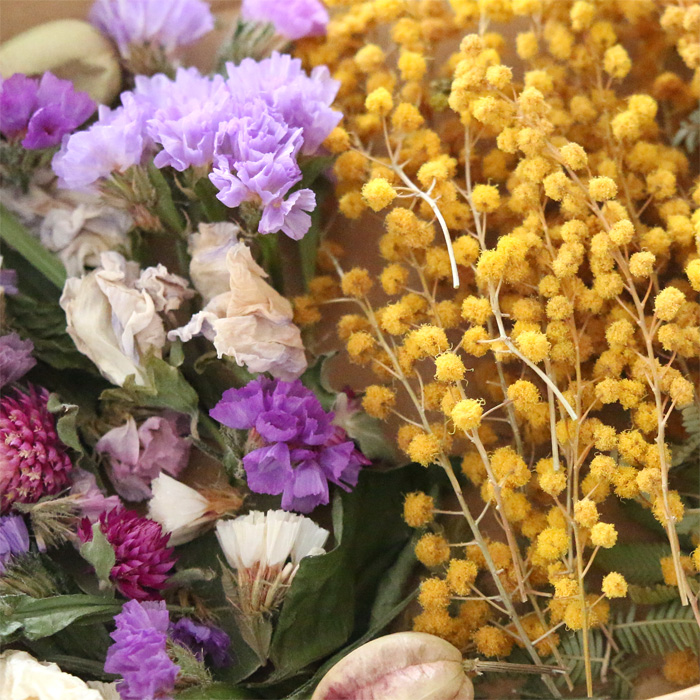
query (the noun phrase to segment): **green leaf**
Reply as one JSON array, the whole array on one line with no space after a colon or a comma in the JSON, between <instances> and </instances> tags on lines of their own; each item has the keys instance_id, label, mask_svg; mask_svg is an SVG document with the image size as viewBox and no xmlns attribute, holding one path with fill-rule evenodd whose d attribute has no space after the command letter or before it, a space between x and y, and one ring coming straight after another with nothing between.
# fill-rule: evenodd
<instances>
[{"instance_id":1,"label":"green leaf","mask_svg":"<svg viewBox=\"0 0 700 700\"><path fill-rule=\"evenodd\" d=\"M89 563L93 566L96 575L100 583L100 588L104 590L111 589L112 587L109 579L110 573L116 562L116 556L113 548L101 530L99 522L95 522L92 526L92 539L82 544L79 550L81 556Z\"/></svg>"},{"instance_id":2,"label":"green leaf","mask_svg":"<svg viewBox=\"0 0 700 700\"><path fill-rule=\"evenodd\" d=\"M171 188L161 170L156 167L151 161L148 166L148 177L157 194L155 211L163 223L167 225L172 231L180 234L184 233L186 225L184 219L176 207L173 200Z\"/></svg>"},{"instance_id":3,"label":"green leaf","mask_svg":"<svg viewBox=\"0 0 700 700\"><path fill-rule=\"evenodd\" d=\"M84 451L77 432L77 419L79 406L74 404L63 404L57 394L52 393L49 397L47 408L49 412L59 415L56 421L56 429L59 437L62 442L78 452L82 454Z\"/></svg>"},{"instance_id":4,"label":"green leaf","mask_svg":"<svg viewBox=\"0 0 700 700\"><path fill-rule=\"evenodd\" d=\"M316 199L316 206L311 215L311 225L308 231L298 243L303 277L306 288L315 274L318 249L322 239L322 208L324 200L330 195L331 191L330 183L324 178L314 188Z\"/></svg>"},{"instance_id":5,"label":"green leaf","mask_svg":"<svg viewBox=\"0 0 700 700\"><path fill-rule=\"evenodd\" d=\"M385 579L413 533L402 520L403 494L427 486L426 470L416 465L410 465L404 468L381 472L366 469L361 472L358 486L350 493L343 493L334 503L334 530L337 546L327 554L304 559L285 599L272 641L270 657L277 669L268 682L278 682L295 674L309 664L338 650L354 635L360 637L370 629L371 608L381 582ZM381 538L376 537L377 532L383 533ZM373 622L379 620L379 612Z\"/></svg>"},{"instance_id":6,"label":"green leaf","mask_svg":"<svg viewBox=\"0 0 700 700\"><path fill-rule=\"evenodd\" d=\"M654 586L642 586L631 584L628 587L628 596L633 603L641 605L654 605L668 602L679 598L679 592L677 587L663 584L657 584Z\"/></svg>"},{"instance_id":7,"label":"green leaf","mask_svg":"<svg viewBox=\"0 0 700 700\"><path fill-rule=\"evenodd\" d=\"M197 181L194 187L194 191L198 198L198 202L201 206L204 214L208 222L219 222L229 220L231 210L216 197L218 191L211 181L206 176Z\"/></svg>"},{"instance_id":8,"label":"green leaf","mask_svg":"<svg viewBox=\"0 0 700 700\"><path fill-rule=\"evenodd\" d=\"M251 691L246 689L240 688L224 683L214 683L204 687L196 687L181 691L176 694L176 700L253 700L260 697Z\"/></svg>"},{"instance_id":9,"label":"green leaf","mask_svg":"<svg viewBox=\"0 0 700 700\"><path fill-rule=\"evenodd\" d=\"M668 544L639 542L618 544L611 548L599 550L594 561L595 565L607 572L615 571L623 575L629 583L644 585L654 584L663 581L663 577L659 561L663 557L670 556L670 548Z\"/></svg>"},{"instance_id":10,"label":"green leaf","mask_svg":"<svg viewBox=\"0 0 700 700\"><path fill-rule=\"evenodd\" d=\"M10 324L22 337L31 339L35 347L34 356L59 370L72 369L86 370L97 375L94 364L77 350L73 341L66 331L66 317L58 302L47 298L33 298L19 292L19 294L5 297Z\"/></svg>"},{"instance_id":11,"label":"green leaf","mask_svg":"<svg viewBox=\"0 0 700 700\"><path fill-rule=\"evenodd\" d=\"M99 596L75 594L76 595L63 595L39 599L22 596L11 608L9 612L0 611L0 639L5 625L14 626L18 623L23 635L31 641L52 635L74 623L89 624L111 620L121 609L121 603Z\"/></svg>"},{"instance_id":12,"label":"green leaf","mask_svg":"<svg viewBox=\"0 0 700 700\"><path fill-rule=\"evenodd\" d=\"M198 396L196 392L183 376L179 370L156 356L150 355L145 359L144 364L148 382L146 386L136 385L133 376L127 379L123 387L105 390L100 396L100 400L121 402L152 408L166 408L195 417L198 413Z\"/></svg>"},{"instance_id":13,"label":"green leaf","mask_svg":"<svg viewBox=\"0 0 700 700\"><path fill-rule=\"evenodd\" d=\"M66 280L66 271L60 260L43 246L4 206L0 203L0 239L13 248L23 257L41 274L53 283L58 289L62 289Z\"/></svg>"},{"instance_id":14,"label":"green leaf","mask_svg":"<svg viewBox=\"0 0 700 700\"><path fill-rule=\"evenodd\" d=\"M325 410L330 411L333 407L336 400L337 394L331 387L327 378L328 370L327 364L329 360L335 356L338 352L330 352L318 356L315 361L311 364L300 378L305 387L313 391Z\"/></svg>"},{"instance_id":15,"label":"green leaf","mask_svg":"<svg viewBox=\"0 0 700 700\"><path fill-rule=\"evenodd\" d=\"M635 619L636 606L632 605L626 615L621 614L616 623L610 627L612 633L619 646L624 650L634 654L647 653L660 655L672 650L688 648L695 649L700 648L700 631L690 606L683 606L676 600L663 605L654 606L649 611L645 619Z\"/></svg>"}]
</instances>

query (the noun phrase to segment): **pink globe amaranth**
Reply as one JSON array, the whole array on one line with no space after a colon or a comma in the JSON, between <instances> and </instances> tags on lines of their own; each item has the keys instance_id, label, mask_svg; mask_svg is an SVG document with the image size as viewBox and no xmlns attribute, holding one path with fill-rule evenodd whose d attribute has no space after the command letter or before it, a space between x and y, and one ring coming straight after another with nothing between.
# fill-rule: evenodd
<instances>
[{"instance_id":1,"label":"pink globe amaranth","mask_svg":"<svg viewBox=\"0 0 700 700\"><path fill-rule=\"evenodd\" d=\"M27 391L15 390L0 398L0 513L8 512L15 502L24 503L34 503L44 496L57 494L68 485L72 464L65 445L58 438L54 416L47 409L49 394L45 389L30 386Z\"/></svg>"},{"instance_id":2,"label":"pink globe amaranth","mask_svg":"<svg viewBox=\"0 0 700 700\"><path fill-rule=\"evenodd\" d=\"M99 521L101 530L114 549L116 561L110 573L110 578L121 593L129 598L139 600L156 600L162 597L160 592L164 588L169 577L168 573L175 563L174 549L167 546L170 538L170 533L164 533L159 523L140 516L136 512L123 509L115 509L102 514ZM78 534L83 543L92 540L92 526L88 518L84 518L81 522Z\"/></svg>"}]
</instances>

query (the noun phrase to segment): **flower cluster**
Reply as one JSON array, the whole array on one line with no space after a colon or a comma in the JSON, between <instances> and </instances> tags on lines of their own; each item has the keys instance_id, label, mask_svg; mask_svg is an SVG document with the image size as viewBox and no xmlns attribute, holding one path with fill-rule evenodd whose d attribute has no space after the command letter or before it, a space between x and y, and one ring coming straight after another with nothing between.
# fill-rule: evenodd
<instances>
[{"instance_id":1,"label":"flower cluster","mask_svg":"<svg viewBox=\"0 0 700 700\"><path fill-rule=\"evenodd\" d=\"M48 71L38 80L19 73L13 75L0 83L0 133L10 142L19 142L25 149L34 150L49 148L60 144L63 137L72 132L90 117L95 110L95 104L86 93L75 91L72 82L59 79Z\"/></svg>"},{"instance_id":2,"label":"flower cluster","mask_svg":"<svg viewBox=\"0 0 700 700\"><path fill-rule=\"evenodd\" d=\"M339 299L354 301L358 311L341 317L337 332L352 362L370 368L377 382L364 387L363 409L379 419L392 418L403 403L396 441L409 460L446 471L473 539L464 553L451 546L434 521L436 508L427 494L413 494L406 500L406 521L428 529L416 546L416 556L436 573L422 585L415 627L491 656L507 656L516 642L533 659L555 652L559 623L588 635L609 618L609 599L626 595L626 579L613 571L599 587L588 574L598 550L615 546L619 531L600 504L614 496L646 507L666 532L673 555L669 560L682 603L689 602L696 572L685 566L675 524L683 519L686 501L671 470L671 437L679 418L676 409L697 410L697 356L700 351L698 238L700 190L687 155L667 142L661 114L687 115L698 98L697 13L674 2L661 12L654 3L559 3L477 0L410 4L374 2L342 8L331 17L325 42L303 47L309 65L327 63L340 83L337 102L345 118L325 142L338 155L334 169L340 212L363 228L378 212L385 226L378 243L385 267L376 278L361 266L341 271ZM314 324L335 283L322 274L295 303L298 323ZM639 52L626 40L625 26L652 27L647 38L659 51ZM509 39L488 25L518 19L513 68L505 63ZM551 598L547 606L530 596L531 610L523 615L512 604L534 589ZM487 538L478 523L491 510L501 528ZM674 66L670 37L695 77ZM462 488L451 465L458 456L469 487ZM478 490L485 512L480 515L465 495ZM590 657L586 658L588 693L592 692ZM498 603L491 605L485 591L495 591Z\"/></svg>"},{"instance_id":3,"label":"flower cluster","mask_svg":"<svg viewBox=\"0 0 700 700\"><path fill-rule=\"evenodd\" d=\"M290 40L296 40L304 37L324 35L329 18L328 13L323 4L318 0L292 0L288 2L281 3L274 0L244 0L241 7L241 16L243 20L264 23L270 23L274 26L276 33Z\"/></svg>"},{"instance_id":4,"label":"flower cluster","mask_svg":"<svg viewBox=\"0 0 700 700\"><path fill-rule=\"evenodd\" d=\"M160 73L150 78L138 76L134 90L121 94L122 105L114 110L101 107L98 121L88 129L66 140L52 164L62 186L90 191L101 180L113 174L122 174L154 157L156 167L171 167L181 172L191 168L209 168L211 180L219 190L218 198L231 208L248 201L261 210L257 228L260 233L283 232L295 240L303 237L311 223L308 212L315 208L315 196L309 188L289 191L303 179L297 156L314 154L342 116L329 107L338 87L325 68L319 67L309 76L302 69L301 62L275 52L271 57L259 62L247 59L237 66L227 64L228 79L202 76L195 68L178 70L173 80Z\"/></svg>"},{"instance_id":5,"label":"flower cluster","mask_svg":"<svg viewBox=\"0 0 700 700\"><path fill-rule=\"evenodd\" d=\"M282 494L282 508L306 513L330 500L329 481L347 490L356 485L361 467L369 463L347 437L345 431L332 423L333 414L325 412L316 396L299 381L289 382L271 380L261 377L241 389L228 389L209 414L224 425L234 429L251 431L249 442L255 446L243 458L249 488L257 493Z\"/></svg>"}]
</instances>

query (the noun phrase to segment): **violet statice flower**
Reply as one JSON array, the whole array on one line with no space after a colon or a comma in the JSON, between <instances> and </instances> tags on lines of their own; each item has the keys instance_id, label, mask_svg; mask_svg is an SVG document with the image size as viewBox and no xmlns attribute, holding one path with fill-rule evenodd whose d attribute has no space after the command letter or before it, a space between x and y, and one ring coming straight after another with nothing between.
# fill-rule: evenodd
<instances>
[{"instance_id":1,"label":"violet statice flower","mask_svg":"<svg viewBox=\"0 0 700 700\"><path fill-rule=\"evenodd\" d=\"M193 43L214 28L214 19L208 3L200 0L96 0L90 12L89 19L97 28L116 42L122 55L128 56L130 52L130 45L147 44L160 46L169 54L178 47Z\"/></svg>"},{"instance_id":2,"label":"violet statice flower","mask_svg":"<svg viewBox=\"0 0 700 700\"><path fill-rule=\"evenodd\" d=\"M99 520L103 534L114 549L116 559L115 564L110 573L110 578L121 593L127 597L139 600L157 599L161 597L160 592L165 586L168 578L168 573L175 563L174 550L168 547L169 534L163 532L160 524L147 518L141 517L134 511L119 509L114 509L101 515ZM92 541L92 525L87 517L81 521L78 532L81 542Z\"/></svg>"},{"instance_id":3,"label":"violet statice flower","mask_svg":"<svg viewBox=\"0 0 700 700\"><path fill-rule=\"evenodd\" d=\"M221 126L216 138L215 163L210 179L219 190L217 198L231 208L250 200L262 203L262 215L258 228L259 233L273 233L281 230L295 240L301 239L310 227L311 219L307 213L315 208L315 194L307 189L297 191L284 198L302 177L296 158L303 144L301 128L292 129L285 123L283 118L261 100L256 100L237 106L240 114Z\"/></svg>"},{"instance_id":4,"label":"violet statice flower","mask_svg":"<svg viewBox=\"0 0 700 700\"><path fill-rule=\"evenodd\" d=\"M15 502L34 503L44 496L57 494L68 484L72 465L65 446L58 438L54 416L47 409L49 394L47 390L31 386L26 392L18 389L4 394L0 399L0 513L7 512Z\"/></svg>"},{"instance_id":5,"label":"violet statice flower","mask_svg":"<svg viewBox=\"0 0 700 700\"><path fill-rule=\"evenodd\" d=\"M308 36L320 36L324 34L329 20L328 12L319 0L286 0L282 2L278 0L242 0L241 15L244 20L273 24L276 33L293 41Z\"/></svg>"},{"instance_id":6,"label":"violet statice flower","mask_svg":"<svg viewBox=\"0 0 700 700\"><path fill-rule=\"evenodd\" d=\"M282 509L308 513L321 504L327 504L330 498L328 481L348 491L357 484L360 469L370 463L356 448L343 429L332 424L333 414L325 412L314 393L299 381L287 382L260 377L241 389L228 389L209 415L232 429L251 430L251 441L260 446L246 454L243 460L249 488L254 492L275 495L282 494Z\"/></svg>"},{"instance_id":7,"label":"violet statice flower","mask_svg":"<svg viewBox=\"0 0 700 700\"><path fill-rule=\"evenodd\" d=\"M114 617L116 628L110 635L115 642L107 651L104 668L106 672L119 675L123 678L116 685L122 700L171 700L180 668L167 655L167 633L170 623L168 609L163 601L142 603L132 599L124 604L121 612Z\"/></svg>"},{"instance_id":8,"label":"violet statice flower","mask_svg":"<svg viewBox=\"0 0 700 700\"><path fill-rule=\"evenodd\" d=\"M175 418L157 416L153 416L144 421L138 429L133 418L129 417L124 425L109 431L96 443L95 450L106 455L110 466L108 474L116 490L122 498L131 501L140 501L151 497L150 484L163 470L176 477L187 465L191 444L181 437L182 429Z\"/></svg>"},{"instance_id":9,"label":"violet statice flower","mask_svg":"<svg viewBox=\"0 0 700 700\"><path fill-rule=\"evenodd\" d=\"M341 84L331 77L327 66L317 66L308 76L303 69L300 59L293 59L290 55L274 52L270 57L259 62L247 57L238 66L227 62L228 86L237 101L246 102L259 97L278 113L289 128L302 128L303 144L301 151L304 155L314 155L323 142L342 117L341 113L330 108Z\"/></svg>"},{"instance_id":10,"label":"violet statice flower","mask_svg":"<svg viewBox=\"0 0 700 700\"><path fill-rule=\"evenodd\" d=\"M17 275L15 270L4 268L6 269L0 269L0 294L4 294L12 296L18 294L17 281ZM1 262L2 256L0 256L0 264Z\"/></svg>"},{"instance_id":11,"label":"violet statice flower","mask_svg":"<svg viewBox=\"0 0 700 700\"><path fill-rule=\"evenodd\" d=\"M0 84L0 132L9 140L21 140L21 145L27 149L34 150L52 147L60 143L63 137L81 125L95 111L95 104L85 92L75 91L70 81L62 80L47 71L39 81L20 74L15 74Z\"/></svg>"},{"instance_id":12,"label":"violet statice flower","mask_svg":"<svg viewBox=\"0 0 700 700\"><path fill-rule=\"evenodd\" d=\"M16 554L23 554L29 551L29 534L26 525L22 516L18 515L8 515L6 516L0 516L0 575L3 573L7 565Z\"/></svg>"},{"instance_id":13,"label":"violet statice flower","mask_svg":"<svg viewBox=\"0 0 700 700\"><path fill-rule=\"evenodd\" d=\"M173 641L191 651L200 662L207 661L216 668L224 668L232 664L232 658L229 652L230 638L223 630L213 625L198 623L188 618L183 618L170 627L170 636Z\"/></svg>"},{"instance_id":14,"label":"violet statice flower","mask_svg":"<svg viewBox=\"0 0 700 700\"><path fill-rule=\"evenodd\" d=\"M18 380L36 365L36 360L31 356L34 349L33 343L29 339L23 340L14 332L0 337L0 390L9 384Z\"/></svg>"}]
</instances>

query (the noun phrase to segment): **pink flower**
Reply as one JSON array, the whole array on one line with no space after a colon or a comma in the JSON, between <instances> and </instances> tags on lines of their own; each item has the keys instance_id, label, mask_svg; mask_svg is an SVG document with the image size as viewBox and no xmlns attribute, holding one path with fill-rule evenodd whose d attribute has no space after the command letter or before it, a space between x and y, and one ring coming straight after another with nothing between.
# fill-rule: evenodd
<instances>
[{"instance_id":1,"label":"pink flower","mask_svg":"<svg viewBox=\"0 0 700 700\"><path fill-rule=\"evenodd\" d=\"M0 399L0 513L8 511L14 502L34 503L44 496L58 494L68 483L72 464L65 445L58 438L53 415L47 409L49 394L47 390L30 387L26 393L19 390L9 392Z\"/></svg>"},{"instance_id":2,"label":"pink flower","mask_svg":"<svg viewBox=\"0 0 700 700\"><path fill-rule=\"evenodd\" d=\"M122 594L129 598L140 600L159 599L168 578L168 573L175 563L174 550L168 547L169 535L164 533L160 525L154 521L147 518L140 517L136 512L122 509L114 509L107 513L103 513L100 517L101 530L114 549L116 560L110 574L110 578ZM92 541L92 530L90 520L86 518L82 520L78 532L81 542Z\"/></svg>"},{"instance_id":3,"label":"pink flower","mask_svg":"<svg viewBox=\"0 0 700 700\"><path fill-rule=\"evenodd\" d=\"M176 477L188 463L190 443L181 437L182 432L175 418L156 416L148 418L138 429L134 420L131 416L123 426L112 429L101 438L96 445L95 450L107 455L110 467L109 476L117 492L125 499L131 501L140 501L151 497L150 484L163 470Z\"/></svg>"}]
</instances>

